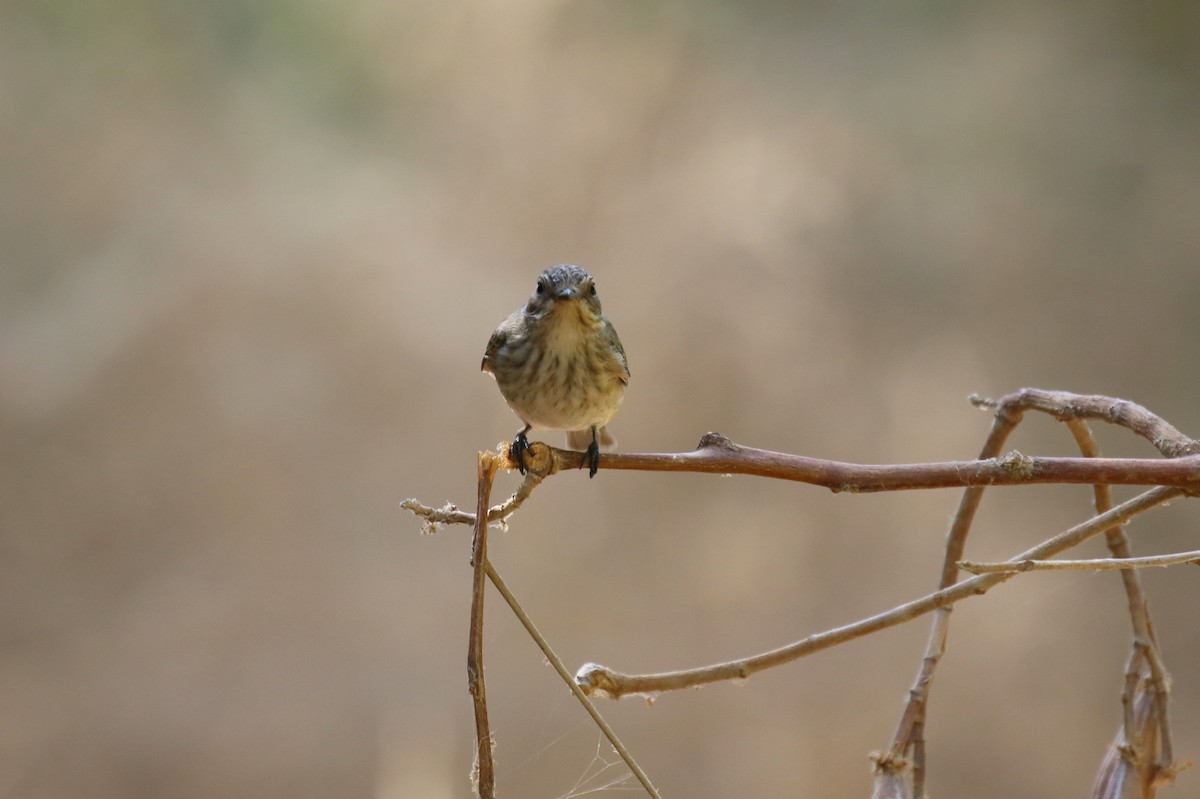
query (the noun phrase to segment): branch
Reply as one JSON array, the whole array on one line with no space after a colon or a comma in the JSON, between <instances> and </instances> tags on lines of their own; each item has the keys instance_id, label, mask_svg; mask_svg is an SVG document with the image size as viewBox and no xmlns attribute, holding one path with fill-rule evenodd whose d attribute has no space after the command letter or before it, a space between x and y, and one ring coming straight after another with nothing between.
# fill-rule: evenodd
<instances>
[{"instance_id":1,"label":"branch","mask_svg":"<svg viewBox=\"0 0 1200 799\"><path fill-rule=\"evenodd\" d=\"M1090 559L1080 560L1029 560L1002 563L990 562L959 561L958 566L966 571L976 574L991 572L1012 572L1074 570L1101 571L1173 566L1187 564L1200 565L1200 550L1187 552L1143 557Z\"/></svg>"},{"instance_id":2,"label":"branch","mask_svg":"<svg viewBox=\"0 0 1200 799\"><path fill-rule=\"evenodd\" d=\"M1133 635L1132 660L1139 664L1128 671L1137 677L1131 681L1127 674L1126 688L1122 696L1124 709L1123 732L1131 740L1150 740L1136 730L1132 707L1135 689L1139 686L1142 673L1141 664L1144 660L1149 672L1150 694L1156 706L1153 716L1160 727L1151 747L1133 748L1136 769L1149 775L1162 774L1166 780L1175 773L1172 736L1169 719L1169 678L1159 650L1148 606L1138 572L1133 570L1122 570L1120 574L1125 591ZM1161 453L1188 451L1187 442L1177 430L1139 406L1133 406L1136 410L1111 405L1115 416L1131 426L1140 425L1148 435L1157 435ZM1085 457L1099 456L1099 448L1086 422L1079 418L1069 418L1065 422ZM1106 531L1107 545L1116 559L1132 558L1131 546L1122 526L1117 525ZM1098 514L1112 507L1111 486L1094 485L1094 507Z\"/></svg>"},{"instance_id":3,"label":"branch","mask_svg":"<svg viewBox=\"0 0 1200 799\"><path fill-rule=\"evenodd\" d=\"M1043 412L1067 423L1085 457L1095 459L1099 453L1083 420L1096 419L1123 426L1149 441L1167 458L1195 455L1200 451L1200 444L1142 406L1119 399L1026 388L993 401L972 395L971 400L977 407L995 409L995 419L979 458L995 457L1028 409ZM881 784L888 773L896 774L904 764L905 751L913 751L913 796L924 797L924 744L921 737L927 699L936 667L945 651L949 622L949 607L936 612L925 655L888 753L877 760L877 785ZM976 485L965 490L948 536L939 589L954 584L970 528L985 488ZM1151 661L1161 668L1151 636L1145 639L1141 633L1151 628L1136 572L1123 571L1135 636L1135 652L1148 651ZM1106 531L1110 548L1117 557L1127 557L1130 553L1122 531L1119 526ZM1097 480L1094 484L1097 514L1107 511L1112 505L1107 485ZM1165 693L1155 693L1164 705L1162 717L1165 721ZM1133 723L1127 712L1126 729Z\"/></svg>"},{"instance_id":4,"label":"branch","mask_svg":"<svg viewBox=\"0 0 1200 799\"><path fill-rule=\"evenodd\" d=\"M950 607L938 609L934 616L924 654L888 752L879 756L876 761L876 787L889 782L889 774L898 774L906 764L906 753L913 753L912 773L913 795L919 799L924 796L925 769L923 732L926 706L935 671L945 652L949 629ZM985 490L985 486L970 486L963 492L947 536L938 590L946 590L958 580L957 561L961 559L965 550L966 540ZM1000 405L979 455L980 459L992 458L998 455L1009 437L1020 421L1023 412Z\"/></svg>"},{"instance_id":5,"label":"branch","mask_svg":"<svg viewBox=\"0 0 1200 799\"><path fill-rule=\"evenodd\" d=\"M476 524L472 550L473 573L468 656L467 661L468 687L474 701L477 743L476 758L473 774L477 795L484 799L495 799L494 763L492 753L493 743L489 726L484 677L483 642L484 579L487 560L487 524ZM500 461L492 452L479 452L477 468L478 485L477 498L477 519L488 507L492 484Z\"/></svg>"},{"instance_id":6,"label":"branch","mask_svg":"<svg viewBox=\"0 0 1200 799\"><path fill-rule=\"evenodd\" d=\"M1168 460L1129 458L1074 458L1027 456L1015 451L1001 457L987 457L976 460L905 464L854 464L741 446L718 434L707 433L694 451L671 453L602 453L601 469L751 475L808 483L839 492L859 493L919 489L1054 484L1160 485L1181 487L1192 493L1200 493L1200 453ZM562 470L582 468L586 454L535 442L530 445L533 461L529 462L525 481L509 500L488 510L488 522L502 521L512 514L543 479ZM434 532L442 524L474 525L476 516L450 503L437 509L408 498L400 506L426 520L425 532ZM509 457L505 443L496 452L502 468L514 470L518 467Z\"/></svg>"},{"instance_id":7,"label":"branch","mask_svg":"<svg viewBox=\"0 0 1200 799\"><path fill-rule=\"evenodd\" d=\"M448 502L440 508L435 508L425 505L413 497L400 502L400 507L423 519L422 534L434 535L443 524L459 524L475 526L477 515L460 510L455 504ZM489 508L487 518L489 523L497 522L503 529L506 525L508 517L517 510L548 473L530 470L516 492L503 503ZM503 446L490 455L499 460L498 467L515 468L508 459L507 450Z\"/></svg>"},{"instance_id":8,"label":"branch","mask_svg":"<svg viewBox=\"0 0 1200 799\"><path fill-rule=\"evenodd\" d=\"M490 562L486 567L487 575L563 681L592 718L618 754L627 765L649 795L655 799L662 798L645 773L633 758L590 699L575 682L567 670L565 665L538 630Z\"/></svg>"},{"instance_id":9,"label":"branch","mask_svg":"<svg viewBox=\"0 0 1200 799\"><path fill-rule=\"evenodd\" d=\"M997 415L1014 415L1018 417L1028 409L1046 413L1061 421L1078 420L1098 420L1124 427L1150 442L1168 459L1200 454L1200 440L1192 439L1141 405L1121 399L1095 395L1079 395L1067 392L1025 388L999 399L990 399L972 395L969 400L977 407L997 410Z\"/></svg>"},{"instance_id":10,"label":"branch","mask_svg":"<svg viewBox=\"0 0 1200 799\"><path fill-rule=\"evenodd\" d=\"M859 637L906 622L939 608L943 608L969 597L983 594L992 587L1015 576L1015 572L1000 572L973 577L882 613L854 623L813 635L783 647L746 658L694 669L644 675L627 675L597 664L589 663L580 668L575 678L586 694L615 700L628 694L653 694L727 680L744 679L759 671L786 663ZM1157 487L1072 528L1013 558L1018 561L1046 557L1074 546L1086 539L1185 493L1179 488Z\"/></svg>"},{"instance_id":11,"label":"branch","mask_svg":"<svg viewBox=\"0 0 1200 799\"><path fill-rule=\"evenodd\" d=\"M1200 552L1132 559L1121 525L1136 514L1181 495L1200 495L1200 441L1193 440L1140 405L1114 398L1024 389L996 400L971 397L977 407L995 409L994 425L977 460L918 464L877 465L844 463L741 446L718 434L709 432L692 452L604 454L600 461L604 469L753 475L809 483L842 493L954 487L966 488L948 538L938 591L892 610L747 659L693 670L641 676L622 675L600 666L586 664L574 679L585 692L613 698L630 693L651 693L748 675L936 610L935 619L921 667L889 752L876 755L876 787L901 788L906 752L914 756L912 784L918 797L924 794L924 713L933 674L945 650L950 607L958 600L984 592L1021 571L1060 568L1120 569L1127 591L1134 632L1134 652L1127 670L1125 735L1140 740L1122 747L1122 753L1152 785L1174 774L1167 716L1167 677L1160 658L1135 567L1200 561ZM502 526L546 476L583 466L584 454L534 443L526 477L513 497L498 506L488 506L492 480L498 468L516 469L505 443L493 453L480 453L479 497L474 515L449 504L435 509L409 498L400 505L423 519L422 530L431 534L444 524L470 524L475 528L471 642L468 663L470 687L476 702L479 795L494 796L494 778L483 684L482 647L483 575L487 574L511 603L515 603L486 559L486 529L491 522ZM1002 564L975 564L962 560L967 535L986 486L1044 484L1091 484L1095 487L1097 516ZM1068 424L1086 458L1029 457L1014 451L1000 457L1001 448L1028 409L1045 412ZM1167 459L1100 459L1085 420L1096 419L1123 426L1151 442ZM1045 561L1049 557L1099 532L1106 532L1114 558L1100 561ZM1108 485L1158 485L1150 491L1109 511ZM1134 719L1135 687L1139 702L1146 693L1156 709L1148 716L1158 735L1146 735ZM975 568L977 576L956 583L960 566ZM1157 748L1162 754L1152 762L1144 753ZM541 647L544 642L529 623L527 627Z\"/></svg>"},{"instance_id":12,"label":"branch","mask_svg":"<svg viewBox=\"0 0 1200 799\"><path fill-rule=\"evenodd\" d=\"M713 432L702 438L696 451L677 453L617 453L601 455L601 469L742 474L803 482L828 488L834 492L860 493L897 490L1057 483L1080 484L1169 485L1200 491L1200 454L1172 459L1030 457L1014 451L1002 457L990 457L983 460L884 465L846 463L741 446ZM555 459L561 460L563 468L580 468L585 458L582 453L551 448Z\"/></svg>"}]
</instances>

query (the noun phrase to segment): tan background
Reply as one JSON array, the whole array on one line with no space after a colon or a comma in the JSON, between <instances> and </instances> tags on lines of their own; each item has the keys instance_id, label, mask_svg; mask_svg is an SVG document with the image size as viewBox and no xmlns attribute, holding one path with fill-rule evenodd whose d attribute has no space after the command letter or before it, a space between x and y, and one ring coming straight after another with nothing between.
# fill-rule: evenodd
<instances>
[{"instance_id":1,"label":"tan background","mask_svg":"<svg viewBox=\"0 0 1200 799\"><path fill-rule=\"evenodd\" d=\"M1130 397L1200 435L1196 343L1200 327L1200 27L1196 3L847 4L572 2L22 2L0 10L0 795L18 797L467 797L472 732L464 669L469 575L464 530L426 538L396 504L406 496L471 505L475 452L511 435L519 425L477 364L490 330L528 295L539 269L566 260L589 267L628 350L634 380L614 428L626 450L687 450L709 429L749 444L845 460L893 462L971 457L989 424L964 398L1032 385ZM592 659L626 670L674 669L747 654L879 611L931 588L955 492L855 497L743 478L603 473L555 478L493 543L494 561L572 668ZM930 787L936 796L1082 796L1116 724L1129 633L1113 575L1028 575L960 608L929 714ZM603 708L668 797L867 796L869 751L886 746L925 640L924 621L731 685ZM487 672L503 796L560 798L621 776L593 729L492 593ZM1193 568L1145 575L1175 688L1178 753L1200 759L1200 583ZM997 490L984 504L972 556L1008 556L1087 513L1086 489ZM1139 554L1196 548L1198 507L1180 502L1133 528ZM1039 418L1011 443L1025 453L1069 454L1067 432ZM1109 454L1148 455L1149 446L1103 430ZM1168 796L1200 794L1194 770Z\"/></svg>"}]
</instances>

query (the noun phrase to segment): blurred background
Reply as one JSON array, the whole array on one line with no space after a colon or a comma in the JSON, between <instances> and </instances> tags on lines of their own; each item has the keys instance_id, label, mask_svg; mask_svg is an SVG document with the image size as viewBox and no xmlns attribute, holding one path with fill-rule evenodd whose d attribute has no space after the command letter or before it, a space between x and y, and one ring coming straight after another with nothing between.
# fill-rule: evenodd
<instances>
[{"instance_id":1,"label":"blurred background","mask_svg":"<svg viewBox=\"0 0 1200 799\"><path fill-rule=\"evenodd\" d=\"M459 527L425 538L400 499L473 506L474 457L520 427L478 362L491 330L528 296L541 269L563 261L588 267L629 354L633 380L613 429L626 451L687 451L710 429L745 444L849 461L899 462L972 458L991 421L965 399L1033 386L1127 397L1200 436L1196 343L1200 324L1200 4L1181 2L830 4L523 0L519 2L44 2L13 0L0 15L0 797L468 797L473 744L465 671L469 531ZM689 667L751 654L888 608L932 589L957 491L850 496L762 479L602 472L567 474L547 482L491 545L492 560L571 669L592 660L629 672ZM1118 722L1129 631L1115 574L1034 574L959 606L928 713L930 788L934 796L1084 796ZM887 747L926 640L926 619L730 685L601 707L667 797L868 796L870 751ZM633 782L493 592L489 594L486 664L501 795L550 798L633 790ZM1200 759L1200 580L1186 567L1144 574L1173 685L1179 758ZM968 556L1006 558L1089 513L1089 489L996 489L985 499ZM1197 507L1181 502L1132 525L1137 554L1196 549ZM1065 428L1031 417L1009 444L1027 454L1074 454ZM1104 428L1106 454L1152 456L1148 444ZM1167 796L1200 793L1194 769ZM518 485L502 474L497 500Z\"/></svg>"}]
</instances>

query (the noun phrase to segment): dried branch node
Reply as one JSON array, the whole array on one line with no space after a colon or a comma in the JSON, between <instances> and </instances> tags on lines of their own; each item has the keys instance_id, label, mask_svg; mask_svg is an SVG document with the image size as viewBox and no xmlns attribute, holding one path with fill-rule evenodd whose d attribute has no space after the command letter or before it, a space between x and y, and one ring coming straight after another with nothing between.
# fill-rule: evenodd
<instances>
[{"instance_id":1,"label":"dried branch node","mask_svg":"<svg viewBox=\"0 0 1200 799\"><path fill-rule=\"evenodd\" d=\"M888 753L877 751L873 751L868 756L873 764L873 768L876 773L885 772L895 774L899 774L910 768L911 764L908 758Z\"/></svg>"},{"instance_id":2,"label":"dried branch node","mask_svg":"<svg viewBox=\"0 0 1200 799\"><path fill-rule=\"evenodd\" d=\"M1004 471L1023 479L1028 479L1034 476L1036 469L1034 459L1014 450L1001 457L997 462Z\"/></svg>"},{"instance_id":3,"label":"dried branch node","mask_svg":"<svg viewBox=\"0 0 1200 799\"><path fill-rule=\"evenodd\" d=\"M734 451L741 448L729 438L717 432L709 432L704 434L697 445L697 449L717 448Z\"/></svg>"},{"instance_id":4,"label":"dried branch node","mask_svg":"<svg viewBox=\"0 0 1200 799\"><path fill-rule=\"evenodd\" d=\"M613 671L599 664L588 662L579 668L574 678L576 683L585 695L603 699L613 699L619 697L621 693L621 687L614 678Z\"/></svg>"}]
</instances>

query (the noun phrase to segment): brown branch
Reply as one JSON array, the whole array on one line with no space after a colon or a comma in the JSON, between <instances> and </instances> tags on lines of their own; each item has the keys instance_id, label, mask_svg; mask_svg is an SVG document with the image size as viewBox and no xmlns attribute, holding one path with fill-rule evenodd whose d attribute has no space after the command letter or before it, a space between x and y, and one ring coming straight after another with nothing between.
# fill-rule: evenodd
<instances>
[{"instance_id":1,"label":"brown branch","mask_svg":"<svg viewBox=\"0 0 1200 799\"><path fill-rule=\"evenodd\" d=\"M977 460L905 464L853 464L740 446L719 434L707 433L694 451L674 453L602 453L601 469L752 475L808 483L839 492L860 493L920 489L1055 484L1166 485L1200 493L1200 454L1173 459L1040 457L1011 452L1000 458L988 453ZM518 492L505 503L489 508L488 522L501 521L509 516L544 478L560 471L578 469L584 464L584 453L555 448L540 442L533 442L530 450L536 458ZM428 533L441 524L474 524L476 516L449 504L437 509L408 498L400 506L425 519ZM517 464L508 457L507 444L497 449L501 468L516 470Z\"/></svg>"},{"instance_id":2,"label":"brown branch","mask_svg":"<svg viewBox=\"0 0 1200 799\"><path fill-rule=\"evenodd\" d=\"M980 459L995 458L1028 409L1044 412L1068 424L1087 460L1099 463L1093 440L1082 420L1095 419L1123 426L1149 441L1167 458L1194 456L1200 451L1200 445L1142 406L1123 400L1101 396L1085 396L1065 392L1023 389L995 401L974 396L970 399L976 407L994 409L994 423L980 455ZM888 753L878 760L877 785L889 769L905 763L904 754L911 749L914 753L913 774L914 797L923 797L925 767L923 742L921 735L928 694L936 667L944 653L947 639L950 607L935 614L925 655ZM948 536L939 589L954 583L972 521L982 497L984 486L973 486L965 490ZM1103 512L1110 505L1107 489L1099 487L1110 480L1093 480L1096 487L1097 513ZM1125 580L1132 608L1134 601L1141 594L1135 578ZM1118 547L1124 536L1119 529L1108 532L1110 547Z\"/></svg>"},{"instance_id":3,"label":"brown branch","mask_svg":"<svg viewBox=\"0 0 1200 799\"><path fill-rule=\"evenodd\" d=\"M1169 720L1169 678L1153 630L1153 625L1139 575L1135 570L1123 570L1121 576L1126 595L1133 636L1133 655L1136 660L1142 654L1149 671L1152 697L1156 705L1153 717L1160 726L1153 747L1137 749L1136 756L1145 760L1135 763L1141 771L1150 774L1174 775L1173 741ZM1116 416L1131 425L1137 425L1149 436L1155 437L1164 454L1187 449L1181 440L1182 434L1139 406L1118 405L1108 405ZM1081 418L1070 418L1066 422L1084 457L1098 457L1099 448L1087 424ZM1117 525L1106 531L1107 545L1116 559L1129 559L1132 555L1131 546L1122 526ZM1122 700L1125 707L1124 732L1129 740L1141 740L1135 729L1130 707L1136 682L1128 684ZM1112 507L1111 486L1096 484L1094 488L1094 506L1098 514ZM1142 677L1140 666L1135 673Z\"/></svg>"},{"instance_id":4,"label":"brown branch","mask_svg":"<svg viewBox=\"0 0 1200 799\"><path fill-rule=\"evenodd\" d=\"M721 681L744 679L759 671L786 663L859 637L906 622L939 608L943 608L969 597L983 594L992 587L1015 576L1014 571L977 576L858 622L815 634L780 648L742 659L693 669L645 675L627 675L597 664L585 664L574 677L587 695L616 699L629 694L653 694ZM1182 489L1158 486L1102 514L1073 527L1016 556L1015 560L1043 558L1072 547L1110 527L1183 494Z\"/></svg>"},{"instance_id":5,"label":"brown branch","mask_svg":"<svg viewBox=\"0 0 1200 799\"><path fill-rule=\"evenodd\" d=\"M474 702L477 744L475 765L473 773L477 795L484 799L495 799L495 776L492 752L493 742L489 726L484 677L483 646L484 579L487 563L487 535L486 510L489 506L490 494L494 477L499 466L499 460L493 452L479 452L477 467L478 488L476 520L483 519L485 523L476 523L471 558L473 573L468 656L467 661L468 687Z\"/></svg>"},{"instance_id":6,"label":"brown branch","mask_svg":"<svg viewBox=\"0 0 1200 799\"><path fill-rule=\"evenodd\" d=\"M877 755L877 787L903 785L895 780L906 767L905 752L914 755L912 783L919 798L924 793L924 713L933 674L945 650L951 604L1013 577L1016 571L994 571L956 583L966 539L984 489L989 486L1058 483L1093 484L1098 515L1016 558L1034 562L1104 530L1116 558L1132 565L1121 525L1134 514L1179 495L1200 495L1200 444L1141 406L1119 399L1024 388L997 401L972 397L974 405L995 410L995 421L978 460L919 464L876 465L843 463L740 446L719 434L707 433L693 452L603 454L603 469L742 474L805 482L842 493L949 487L966 487L949 533L938 592L888 612L752 658L686 672L631 677L589 664L575 678L587 690L614 697L630 693L648 693L746 675L935 610L935 617L925 655L889 752ZM494 792L482 675L482 567L486 570L486 526L478 521L504 523L546 476L583 465L583 454L534 443L532 467L517 492L500 506L488 507L487 495L497 468L516 468L505 445L480 460L480 496L474 515L449 504L436 510L411 499L400 504L423 519L423 531L434 532L441 524L471 524L475 527L470 684L476 699L481 796ZM1167 718L1167 681L1134 569L1122 568L1135 632L1134 651L1124 699L1128 708L1125 735L1130 738L1135 726L1134 687L1143 684L1135 662L1147 666L1156 735L1139 737L1160 742L1162 755L1151 770L1166 780L1173 774ZM1028 409L1045 412L1069 424L1087 458L1029 457L1014 451L1000 458L1001 448ZM1084 420L1095 419L1122 426L1151 442L1168 460L1098 458ZM1154 485L1159 487L1109 511L1107 485Z\"/></svg>"},{"instance_id":7,"label":"brown branch","mask_svg":"<svg viewBox=\"0 0 1200 799\"><path fill-rule=\"evenodd\" d=\"M999 413L1022 413L1026 410L1041 411L1063 422L1071 419L1104 421L1127 429L1150 442L1166 459L1200 454L1200 440L1191 439L1176 428L1142 406L1122 399L1096 395L1081 395L1065 392L1025 388L999 399L990 399L972 396L970 401L978 407L994 409Z\"/></svg>"},{"instance_id":8,"label":"brown branch","mask_svg":"<svg viewBox=\"0 0 1200 799\"><path fill-rule=\"evenodd\" d=\"M946 649L951 607L939 608L933 618L925 652L888 752L877 761L876 785L891 779L887 772L905 764L905 754L911 750L914 754L913 769L914 796L924 796L925 770L923 731L925 711L934 673ZM958 579L957 562L962 559L968 535L986 486L976 485L967 488L963 493L949 529L938 586L939 590L948 590ZM999 454L1008 438L1019 423L1024 412L1001 406L997 411L991 428L979 455L980 460L993 458Z\"/></svg>"},{"instance_id":9,"label":"brown branch","mask_svg":"<svg viewBox=\"0 0 1200 799\"><path fill-rule=\"evenodd\" d=\"M601 469L742 474L803 482L842 492L859 493L917 489L1023 485L1053 483L1081 484L1172 485L1200 492L1200 455L1171 459L1030 457L1014 451L1002 457L984 456L979 460L908 464L852 464L741 446L720 435L711 432L703 437L695 451L676 453L603 453L600 461ZM560 468L580 468L585 458L582 453L551 448Z\"/></svg>"}]
</instances>

